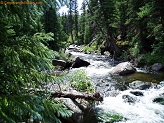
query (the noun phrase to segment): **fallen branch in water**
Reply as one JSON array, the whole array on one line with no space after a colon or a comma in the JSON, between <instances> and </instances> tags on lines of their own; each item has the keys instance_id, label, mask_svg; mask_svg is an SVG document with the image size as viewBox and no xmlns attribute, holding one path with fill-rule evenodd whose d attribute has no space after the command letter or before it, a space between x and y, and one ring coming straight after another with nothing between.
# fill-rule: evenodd
<instances>
[{"instance_id":1,"label":"fallen branch in water","mask_svg":"<svg viewBox=\"0 0 164 123\"><path fill-rule=\"evenodd\" d=\"M65 93L63 92L55 92L51 93L51 98L60 97L68 98L73 99L81 98L82 99L90 100L99 101L103 101L103 97L98 93L95 93L91 95L92 94L74 94L66 92Z\"/></svg>"}]
</instances>

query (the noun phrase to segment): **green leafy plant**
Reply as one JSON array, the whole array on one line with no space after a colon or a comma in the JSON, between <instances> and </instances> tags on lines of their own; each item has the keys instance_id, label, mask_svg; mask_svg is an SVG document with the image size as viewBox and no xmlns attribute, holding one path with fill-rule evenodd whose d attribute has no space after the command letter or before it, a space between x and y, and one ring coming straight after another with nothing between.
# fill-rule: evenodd
<instances>
[{"instance_id":1,"label":"green leafy plant","mask_svg":"<svg viewBox=\"0 0 164 123\"><path fill-rule=\"evenodd\" d=\"M92 83L91 84L91 79L87 76L85 71L83 70L77 70L76 73L72 73L69 77L70 79L70 83L72 87L79 91L93 93L94 91L94 87Z\"/></svg>"}]
</instances>

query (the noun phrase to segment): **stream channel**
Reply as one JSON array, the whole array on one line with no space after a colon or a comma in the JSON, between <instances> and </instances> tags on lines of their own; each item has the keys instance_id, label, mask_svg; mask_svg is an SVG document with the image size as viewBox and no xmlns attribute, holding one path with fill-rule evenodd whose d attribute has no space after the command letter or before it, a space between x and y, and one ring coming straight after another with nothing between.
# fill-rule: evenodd
<instances>
[{"instance_id":1,"label":"stream channel","mask_svg":"<svg viewBox=\"0 0 164 123\"><path fill-rule=\"evenodd\" d=\"M70 72L74 72L77 70L81 69L86 71L88 77L89 76L92 80L93 84L96 85L96 92L100 92L104 97L104 101L99 103L95 107L95 111L98 112L102 111L110 114L115 116L119 118L121 115L122 119L117 121L114 121L116 123L164 123L164 104L160 104L153 101L156 98L160 96L164 97L164 73L156 73L148 72L144 70L137 68L137 72L133 74L125 76L112 75L110 73L114 66L116 66L119 62L115 61L109 57L104 55L92 54L86 54L78 52L69 52L71 53L73 57L79 57L91 63L88 67L75 68L70 70ZM129 83L130 83L137 80L145 82L159 83L154 86L154 87L144 90L132 89L128 87ZM123 98L125 95L131 97L136 101L133 102L128 102ZM144 95L140 96L136 96L131 93L131 91L138 91L142 93ZM104 121L100 122L108 123L113 122L109 119L107 114L105 119L108 121ZM92 123L96 123L93 119L91 114L90 119L91 120L86 122Z\"/></svg>"}]
</instances>

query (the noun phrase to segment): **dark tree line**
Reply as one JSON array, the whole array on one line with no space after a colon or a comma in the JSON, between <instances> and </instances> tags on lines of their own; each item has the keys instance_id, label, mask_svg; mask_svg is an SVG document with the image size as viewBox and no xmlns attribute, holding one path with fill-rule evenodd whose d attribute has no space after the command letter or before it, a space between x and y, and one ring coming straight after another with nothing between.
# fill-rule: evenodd
<instances>
[{"instance_id":1,"label":"dark tree line","mask_svg":"<svg viewBox=\"0 0 164 123\"><path fill-rule=\"evenodd\" d=\"M143 63L147 62L151 64L155 62L162 61L159 59L163 58L162 53L163 55L164 40L163 42L164 36L164 2L161 0L150 1L148 0L139 1L133 0L116 0L118 1L112 0L84 0L81 9L83 11L81 15L78 15L78 22L74 21L68 25L74 25L78 24L78 30L73 27L71 32L73 32L71 37L77 37L77 33L74 32L78 32L78 38L74 39L77 42L72 42L75 43L89 45L89 47L92 43L98 45L97 48L102 48L105 52L105 50L109 51L112 55L125 57L125 59L129 59L136 58ZM75 17L75 14L71 13L69 12L69 16L72 14L72 17Z\"/></svg>"}]
</instances>

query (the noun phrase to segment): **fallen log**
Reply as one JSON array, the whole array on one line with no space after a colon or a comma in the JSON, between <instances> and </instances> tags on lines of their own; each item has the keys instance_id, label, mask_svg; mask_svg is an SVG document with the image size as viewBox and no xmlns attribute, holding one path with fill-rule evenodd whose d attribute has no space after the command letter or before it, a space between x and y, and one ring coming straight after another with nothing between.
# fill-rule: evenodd
<instances>
[{"instance_id":1,"label":"fallen log","mask_svg":"<svg viewBox=\"0 0 164 123\"><path fill-rule=\"evenodd\" d=\"M89 94L74 94L66 92L55 92L51 93L51 98L60 97L68 98L73 99L82 98L80 99L90 100L99 101L103 101L103 97L98 93L94 93L93 95Z\"/></svg>"},{"instance_id":2,"label":"fallen log","mask_svg":"<svg viewBox=\"0 0 164 123\"><path fill-rule=\"evenodd\" d=\"M79 93L72 93L68 92L54 91L49 91L51 92L47 92L50 94L50 98L58 98L56 97L61 98L59 97L69 98L74 100L78 98L88 100L99 101L103 101L103 97L98 92L93 94ZM44 89L32 89L34 88L29 89L25 88L26 91L27 89L30 94L39 93L37 92L42 93L47 93L46 90Z\"/></svg>"}]
</instances>

